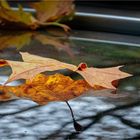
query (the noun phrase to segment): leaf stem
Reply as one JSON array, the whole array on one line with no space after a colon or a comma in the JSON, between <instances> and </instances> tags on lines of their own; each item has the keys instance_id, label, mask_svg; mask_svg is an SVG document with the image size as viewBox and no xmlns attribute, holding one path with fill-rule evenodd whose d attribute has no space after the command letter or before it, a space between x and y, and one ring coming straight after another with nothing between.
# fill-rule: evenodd
<instances>
[{"instance_id":1,"label":"leaf stem","mask_svg":"<svg viewBox=\"0 0 140 140\"><path fill-rule=\"evenodd\" d=\"M73 111L69 103L68 102L67 100L66 103L68 106L70 110L73 121L75 121L75 120L74 116Z\"/></svg>"},{"instance_id":2,"label":"leaf stem","mask_svg":"<svg viewBox=\"0 0 140 140\"><path fill-rule=\"evenodd\" d=\"M69 101L65 101L68 106L70 110L73 121L73 124L76 131L78 132L83 130L83 127L75 120L74 116L73 111L69 103L67 102Z\"/></svg>"},{"instance_id":3,"label":"leaf stem","mask_svg":"<svg viewBox=\"0 0 140 140\"><path fill-rule=\"evenodd\" d=\"M66 32L70 31L69 25L68 27L67 25L55 22L49 22L45 23L39 22L38 21L39 25L44 26L57 26L63 28L65 32L66 30Z\"/></svg>"}]
</instances>

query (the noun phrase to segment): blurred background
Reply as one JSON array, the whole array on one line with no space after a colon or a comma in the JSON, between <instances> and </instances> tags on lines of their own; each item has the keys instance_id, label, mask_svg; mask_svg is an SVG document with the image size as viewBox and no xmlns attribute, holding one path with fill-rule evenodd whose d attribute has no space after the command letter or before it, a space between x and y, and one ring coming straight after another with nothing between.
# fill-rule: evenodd
<instances>
[{"instance_id":1,"label":"blurred background","mask_svg":"<svg viewBox=\"0 0 140 140\"><path fill-rule=\"evenodd\" d=\"M71 21L65 23L70 26L72 30L69 35L65 34L62 30L54 27L44 30L32 32L18 30L14 32L10 30L4 31L0 30L0 59L9 59L21 61L21 56L19 55L19 51L27 52L41 56L53 58L58 60L77 65L81 62L86 62L90 66L101 68L123 65L122 71L124 71L134 75L130 77L120 80L118 89L115 95L108 91L88 92L86 96L82 96L68 101L72 108L76 119L83 127L83 131L79 132L75 131L69 108L64 102L51 102L44 106L41 106L30 100L17 99L10 101L0 101L0 135L2 140L64 140L62 139L69 140L69 139L76 140L84 139L91 140L127 140L140 139L140 72L140 6L136 3L130 3L118 4L118 2L107 1L109 2L101 1L79 1L75 1L76 7L76 11L74 19ZM4 83L11 73L10 67L0 68L0 84ZM67 71L60 71L62 74L67 75L73 78L78 78L76 74L66 70ZM18 0L13 2L9 0L11 6L16 7ZM27 1L19 1L27 8ZM24 81L18 81L11 84L14 85L20 84ZM35 12L32 9L24 9L33 13ZM42 36L40 40L38 36Z\"/></svg>"}]
</instances>

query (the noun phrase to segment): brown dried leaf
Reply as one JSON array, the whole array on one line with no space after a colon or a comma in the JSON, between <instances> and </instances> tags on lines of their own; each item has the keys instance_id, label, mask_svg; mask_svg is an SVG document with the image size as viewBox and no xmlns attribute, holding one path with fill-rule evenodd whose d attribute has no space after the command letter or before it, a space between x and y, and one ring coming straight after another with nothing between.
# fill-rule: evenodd
<instances>
[{"instance_id":1,"label":"brown dried leaf","mask_svg":"<svg viewBox=\"0 0 140 140\"><path fill-rule=\"evenodd\" d=\"M38 27L37 20L33 17L31 13L24 12L21 6L20 5L17 11L16 11L11 8L10 7L6 1L4 0L2 1L0 1L0 18L1 24L0 24L1 26L5 26L7 23L7 25L12 24L12 25L16 24L18 27L18 25L24 28L28 28L28 27L36 29ZM11 27L10 25L9 27Z\"/></svg>"},{"instance_id":2,"label":"brown dried leaf","mask_svg":"<svg viewBox=\"0 0 140 140\"><path fill-rule=\"evenodd\" d=\"M11 67L13 72L12 73L12 74L6 83L6 84L12 81L19 79L28 79L32 78L39 73L46 71L51 71L63 69L68 69L78 73L90 84L90 86L94 87L94 86L107 88L110 89L116 89L116 87L114 87L113 81L130 76L130 74L128 74L119 70L120 66L118 67L106 68L102 69L96 68L87 68L87 65L83 63L78 66L78 67L74 65L66 63L61 62L57 60L49 58L46 58L34 55L27 53L21 53L24 62L15 61L11 61L7 60L6 61Z\"/></svg>"},{"instance_id":3,"label":"brown dried leaf","mask_svg":"<svg viewBox=\"0 0 140 140\"><path fill-rule=\"evenodd\" d=\"M53 0L52 1L48 0L42 0L41 2L31 3L30 6L35 9L36 9L37 15L37 19L41 22L53 22L58 20L62 20L60 19L66 16L70 16L74 11L74 5L72 5L73 1L74 0L57 0L53 1Z\"/></svg>"},{"instance_id":4,"label":"brown dried leaf","mask_svg":"<svg viewBox=\"0 0 140 140\"><path fill-rule=\"evenodd\" d=\"M52 25L53 26L57 26L61 27L66 31L68 31L70 28L66 25L59 23L60 21L66 17L69 19L71 18L74 12L73 0L63 0L65 1L59 0L54 1L46 0L42 0L42 2L35 2L30 4L32 8L36 9L37 17L38 18L33 17L35 16L30 13L32 12L24 12L26 11L22 9L24 8L20 5L19 6L16 10L10 7L10 6L6 0L2 0L1 2L0 0L0 27L5 28L15 29L19 28L26 29L30 29L34 30L41 27L44 27Z\"/></svg>"}]
</instances>

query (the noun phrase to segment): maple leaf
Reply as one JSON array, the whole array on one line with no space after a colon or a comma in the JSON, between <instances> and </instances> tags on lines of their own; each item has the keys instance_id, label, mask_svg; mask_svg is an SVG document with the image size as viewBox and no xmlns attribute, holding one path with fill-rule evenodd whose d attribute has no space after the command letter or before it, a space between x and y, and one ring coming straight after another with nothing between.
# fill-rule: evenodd
<instances>
[{"instance_id":1,"label":"maple leaf","mask_svg":"<svg viewBox=\"0 0 140 140\"><path fill-rule=\"evenodd\" d=\"M92 68L94 67L88 68L87 65L85 63L81 63L78 67L74 65L62 62L59 61L54 59L41 57L27 53L21 53L24 62L15 61L5 60L1 60L1 64L4 65L4 63L5 63L11 66L12 70L12 73L8 80L5 84L6 84L15 80L20 79L28 79L32 78L39 73L46 71L53 71L63 69L68 69L78 73L87 81L90 86L94 87L94 86L106 88L111 89L115 89L117 88L113 86L114 81L130 76L130 74L120 71L119 69L121 66L109 68L100 69L98 68Z\"/></svg>"}]
</instances>

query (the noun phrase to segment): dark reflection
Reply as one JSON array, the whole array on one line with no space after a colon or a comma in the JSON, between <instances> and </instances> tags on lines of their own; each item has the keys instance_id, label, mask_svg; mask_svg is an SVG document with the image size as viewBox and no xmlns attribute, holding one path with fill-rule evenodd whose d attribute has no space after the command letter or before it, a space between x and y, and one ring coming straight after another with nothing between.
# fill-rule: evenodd
<instances>
[{"instance_id":1,"label":"dark reflection","mask_svg":"<svg viewBox=\"0 0 140 140\"><path fill-rule=\"evenodd\" d=\"M0 35L0 58L11 59L16 59L16 60L20 59L20 57L18 51L26 51L31 53L34 54L46 57L55 58L59 60L64 61L70 63L77 64L77 65L81 62L85 62L89 65L87 66L106 67L120 65L128 65L132 68L133 65L136 69L139 66L140 62L140 48L135 46L120 45L116 44L111 44L93 41L92 40L88 41L81 39L77 39L74 37L68 37L67 35L59 36L53 36L46 32L47 33L41 32L16 32L12 33L6 32L1 32ZM139 72L138 68L136 72Z\"/></svg>"},{"instance_id":2,"label":"dark reflection","mask_svg":"<svg viewBox=\"0 0 140 140\"><path fill-rule=\"evenodd\" d=\"M34 140L44 140L48 139L52 140L65 139L90 139L95 140L99 139L103 140L120 139L134 139L139 138L140 126L139 116L140 114L139 106L140 92L140 48L135 46L111 44L79 39L59 33L62 36L53 35L53 36L45 32L16 32L12 33L4 32L0 32L0 59L21 60L21 57L18 51L24 51L41 56L53 58L62 61L78 65L81 62L86 62L88 66L101 67L108 67L120 65L125 65L121 70L134 74L134 76L120 80L118 89L114 99L114 95L107 91L97 92L88 93L87 96L82 96L76 99L69 101L77 122L83 127L83 131L77 133L74 129L70 112L65 103L61 102L57 102L49 103L45 106L40 106L31 101L17 99L12 101L0 102L0 134L2 139L19 139L23 140L27 139ZM0 85L4 82L6 77L11 74L11 69L8 67L0 68ZM77 76L69 71L61 71L61 73L68 75L74 78ZM17 84L18 82L13 84ZM97 97L102 96L104 97Z\"/></svg>"},{"instance_id":3,"label":"dark reflection","mask_svg":"<svg viewBox=\"0 0 140 140\"><path fill-rule=\"evenodd\" d=\"M50 48L54 48L55 51L59 52L64 51L70 57L74 57L73 53L69 46L69 43L67 41L67 36L63 37L55 37L48 35L46 35L40 32L17 32L10 34L7 32L1 33L0 35L0 39L1 47L0 45L1 54L6 53L8 50L8 53L12 51L15 51L16 48L17 52L19 51L26 51L30 52L32 50L33 52L31 53L37 53L41 51L43 54L43 51L47 51L47 47L49 51L49 45L50 47ZM34 47L35 45L34 52L32 47ZM46 46L47 44L48 46ZM43 47L45 48L42 48ZM2 56L1 57L2 59Z\"/></svg>"},{"instance_id":4,"label":"dark reflection","mask_svg":"<svg viewBox=\"0 0 140 140\"><path fill-rule=\"evenodd\" d=\"M87 122L90 120L90 122L86 124L83 128L83 133L82 131L79 133L73 132L67 135L64 139L79 139L81 135L89 130L91 131L89 138L93 137L93 139L100 138L104 140L105 139L111 139L109 137L105 137L99 133L97 133L97 135L92 134L92 126L93 128L95 124L101 124L101 127L106 127L104 128L108 131L107 125L103 126L104 124L101 123L101 121L104 117L109 116L113 117L114 121L116 118L120 121L121 125L125 125L127 127L138 130L139 132L140 128L140 122L137 122L137 120L133 120L133 116L132 116L131 120L125 118L126 114L126 113L124 112L129 111L133 108L138 107L140 106L140 102L138 101L134 102L132 102L128 104L122 105L117 106L110 109L108 109L104 111L99 111L96 115L92 115L88 116L80 117L80 119L78 119L78 121ZM54 132L45 138L41 139L52 139L55 135L55 137L59 137L66 126L69 125L70 122L68 122L63 125L61 129L55 132ZM136 134L138 135L130 138L132 139L139 136L139 134ZM113 129L114 128L110 128L110 133ZM113 120L110 120L110 124L112 121ZM94 110L89 110L92 111L94 112ZM118 126L120 125L118 122ZM97 127L96 125L95 128ZM94 129L93 132L94 134ZM116 125L115 127L117 127ZM119 133L118 134L119 136Z\"/></svg>"},{"instance_id":5,"label":"dark reflection","mask_svg":"<svg viewBox=\"0 0 140 140\"><path fill-rule=\"evenodd\" d=\"M95 139L99 138L103 139L112 139L116 138L121 139L126 138L131 138L139 136L140 127L139 116L139 112L136 112L139 110L140 102L138 101L132 101L128 103L124 103L123 105L114 106L113 104L104 102L99 98L90 97L90 98L84 97L86 98L81 98L75 101L71 101L71 106L75 112L76 117L78 118L77 120L83 127L83 131L79 132L75 132L73 128L71 127L73 123L70 116L70 112L68 112L67 107L64 103L53 103L46 106L38 106L31 102L22 100L16 100L12 102L3 103L0 107L1 109L0 117L0 121L2 125L0 127L0 131L7 130L10 132L2 133L1 132L1 137L6 138L13 138L17 137L22 139L29 138L35 138L43 140L48 139L59 139L57 138L66 139L74 139L87 138L91 139L91 138ZM19 127L18 132L13 129ZM5 107L5 110L1 108ZM19 105L18 108L15 106ZM92 107L89 106L92 105Z\"/></svg>"}]
</instances>

